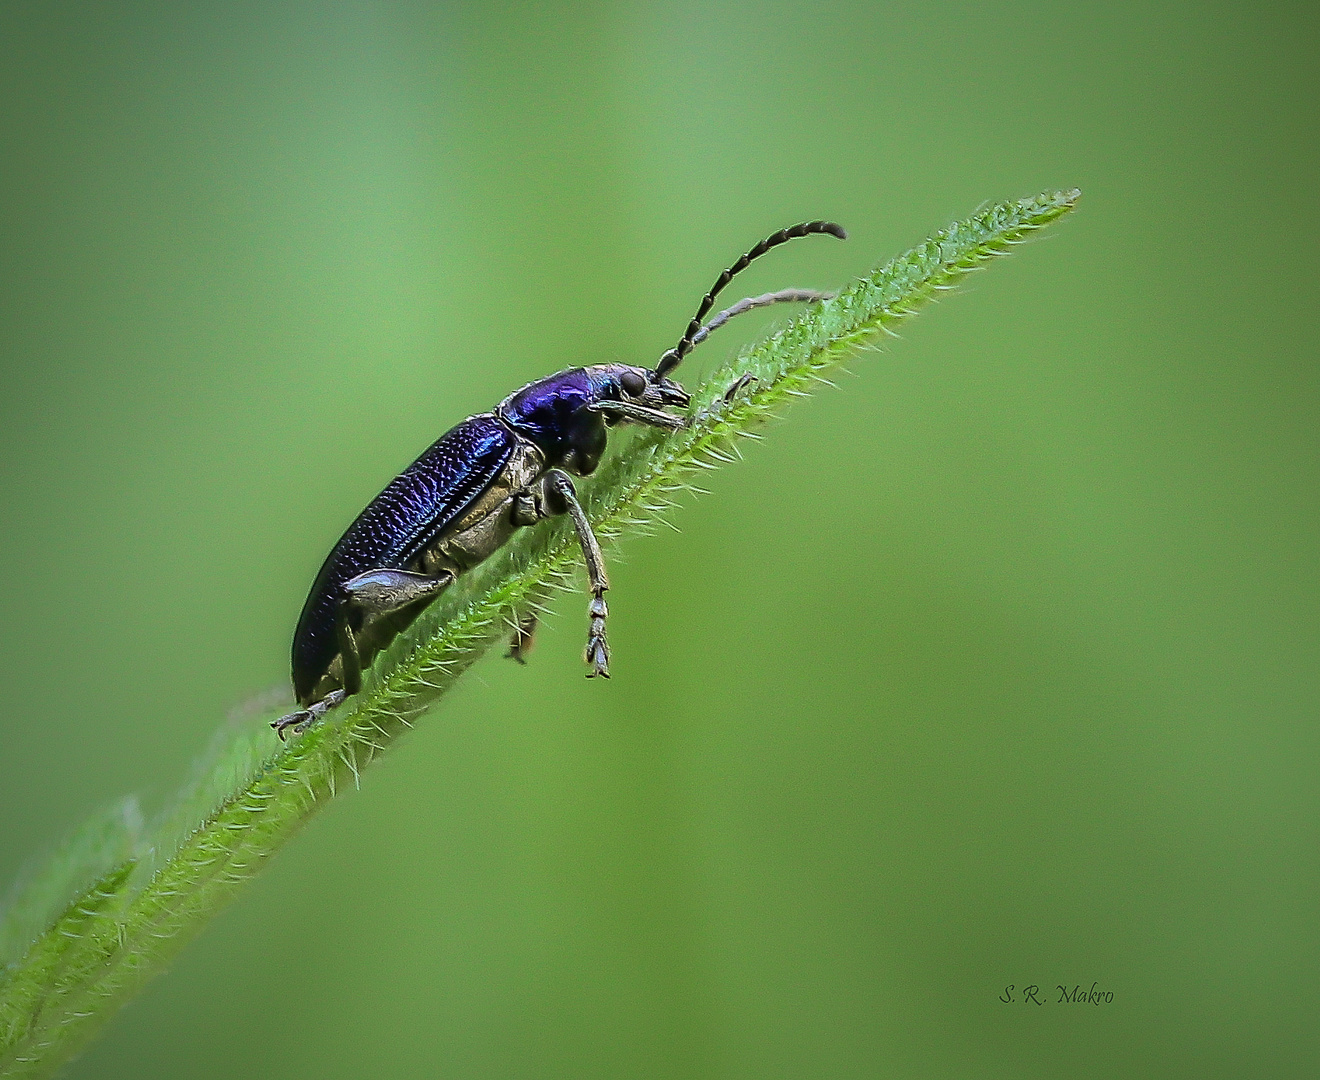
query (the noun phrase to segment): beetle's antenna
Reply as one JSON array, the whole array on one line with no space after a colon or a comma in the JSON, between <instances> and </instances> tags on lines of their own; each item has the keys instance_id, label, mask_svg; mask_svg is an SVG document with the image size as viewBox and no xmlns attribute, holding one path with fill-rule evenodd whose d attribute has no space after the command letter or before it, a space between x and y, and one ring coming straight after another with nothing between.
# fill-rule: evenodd
<instances>
[{"instance_id":1,"label":"beetle's antenna","mask_svg":"<svg viewBox=\"0 0 1320 1080\"><path fill-rule=\"evenodd\" d=\"M832 222L818 220L799 224L779 231L759 243L721 274L699 305L696 314L690 322L683 336L675 347L663 354L656 366L657 377L664 377L676 367L693 347L695 338L702 328L702 320L712 307L716 296L728 285L731 280L754 260L775 247L791 240L819 233L827 233L841 239L846 239L846 233L842 226Z\"/></svg>"},{"instance_id":2,"label":"beetle's antenna","mask_svg":"<svg viewBox=\"0 0 1320 1080\"><path fill-rule=\"evenodd\" d=\"M748 311L782 302L814 302L833 298L834 293L814 290L790 288L743 299L712 317L692 338L692 347L699 345L715 330L721 327L732 318Z\"/></svg>"}]
</instances>

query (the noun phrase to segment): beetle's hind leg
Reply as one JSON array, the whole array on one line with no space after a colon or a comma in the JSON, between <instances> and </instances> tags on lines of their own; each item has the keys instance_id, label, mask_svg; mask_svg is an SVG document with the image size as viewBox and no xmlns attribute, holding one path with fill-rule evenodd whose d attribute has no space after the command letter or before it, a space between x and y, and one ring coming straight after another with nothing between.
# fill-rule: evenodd
<instances>
[{"instance_id":1,"label":"beetle's hind leg","mask_svg":"<svg viewBox=\"0 0 1320 1080\"><path fill-rule=\"evenodd\" d=\"M590 623L585 659L590 667L588 677L609 677L609 650L605 632L608 610L604 595L609 587L603 556L585 513L578 499L571 478L561 470L552 469L546 473L543 487L546 512L555 515L567 513L573 522L583 554L592 596L589 606Z\"/></svg>"},{"instance_id":2,"label":"beetle's hind leg","mask_svg":"<svg viewBox=\"0 0 1320 1080\"><path fill-rule=\"evenodd\" d=\"M338 608L335 624L342 670L342 688L334 690L321 699L270 724L284 740L288 728L299 734L361 688L362 659L356 636L369 618L381 616L432 600L455 579L447 570L432 576L391 569L367 571L351 579L342 586L343 595Z\"/></svg>"},{"instance_id":3,"label":"beetle's hind leg","mask_svg":"<svg viewBox=\"0 0 1320 1080\"><path fill-rule=\"evenodd\" d=\"M356 634L369 618L383 616L410 606L429 603L454 580L454 574L444 571L433 577L401 570L382 569L365 572L351 579L342 586L344 597L340 604L336 623L343 673L343 687L348 694L355 694L360 690L362 661Z\"/></svg>"}]
</instances>

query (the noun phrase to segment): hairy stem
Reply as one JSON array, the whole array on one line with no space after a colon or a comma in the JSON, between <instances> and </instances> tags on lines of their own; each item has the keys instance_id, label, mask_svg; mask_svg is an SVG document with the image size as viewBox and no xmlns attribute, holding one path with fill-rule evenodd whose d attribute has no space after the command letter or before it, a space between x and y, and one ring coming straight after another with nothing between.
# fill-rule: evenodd
<instances>
[{"instance_id":1,"label":"hairy stem","mask_svg":"<svg viewBox=\"0 0 1320 1080\"><path fill-rule=\"evenodd\" d=\"M13 901L0 922L0 941L12 954L0 979L0 1076L50 1075L250 877L310 816L419 718L490 645L506 635L521 611L540 603L573 572L578 550L570 528L563 521L523 531L496 556L460 579L378 658L359 695L301 737L282 747L257 716L222 735L206 766L160 825L143 832L139 821L86 835L101 838L68 848ZM787 326L717 371L693 394L693 424L679 431L640 430L583 487L583 505L600 536L611 538L656 519L694 471L730 460L732 444L872 339L911 315L924 301L1074 207L1080 193L1070 190L996 205L952 226L809 309ZM727 402L723 392L743 376L746 387Z\"/></svg>"}]
</instances>

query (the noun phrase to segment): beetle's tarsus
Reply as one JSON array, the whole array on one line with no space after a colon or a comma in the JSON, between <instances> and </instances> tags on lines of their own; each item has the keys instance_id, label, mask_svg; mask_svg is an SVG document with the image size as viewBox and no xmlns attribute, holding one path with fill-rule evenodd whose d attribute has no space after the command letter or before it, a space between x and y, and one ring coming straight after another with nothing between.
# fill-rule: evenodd
<instances>
[{"instance_id":1,"label":"beetle's tarsus","mask_svg":"<svg viewBox=\"0 0 1320 1080\"><path fill-rule=\"evenodd\" d=\"M602 590L595 591L589 607L590 623L588 641L585 652L585 660L591 668L587 675L588 678L600 677L609 678L610 674L608 667L609 657L609 650L605 631L608 608Z\"/></svg>"},{"instance_id":2,"label":"beetle's tarsus","mask_svg":"<svg viewBox=\"0 0 1320 1080\"><path fill-rule=\"evenodd\" d=\"M271 726L283 741L287 740L286 732L290 729L296 734L301 734L324 716L326 712L342 703L350 695L341 688L333 691L320 701L271 722Z\"/></svg>"},{"instance_id":3,"label":"beetle's tarsus","mask_svg":"<svg viewBox=\"0 0 1320 1080\"><path fill-rule=\"evenodd\" d=\"M271 722L270 726L276 731L282 742L287 740L286 732L291 726L298 733L305 729L305 725L311 722L311 711L303 709L284 716L277 720Z\"/></svg>"}]
</instances>

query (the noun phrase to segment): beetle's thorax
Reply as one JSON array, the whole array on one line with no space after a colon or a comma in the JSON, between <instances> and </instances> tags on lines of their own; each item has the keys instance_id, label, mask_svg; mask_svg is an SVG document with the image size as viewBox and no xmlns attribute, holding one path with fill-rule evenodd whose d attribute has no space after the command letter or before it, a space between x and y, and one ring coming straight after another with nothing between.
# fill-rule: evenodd
<instances>
[{"instance_id":1,"label":"beetle's thorax","mask_svg":"<svg viewBox=\"0 0 1320 1080\"><path fill-rule=\"evenodd\" d=\"M610 381L599 366L566 370L529 384L507 397L496 409L496 415L519 435L535 444L544 454L548 466L560 466L582 475L593 472L606 447L607 433L603 416L588 410L588 406L607 397L612 393Z\"/></svg>"}]
</instances>

